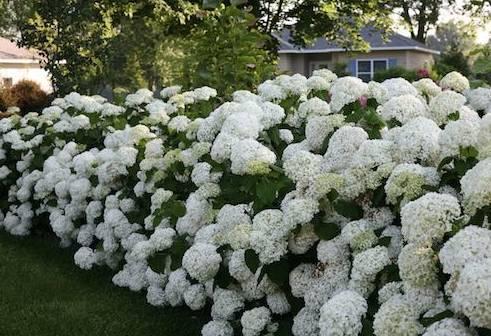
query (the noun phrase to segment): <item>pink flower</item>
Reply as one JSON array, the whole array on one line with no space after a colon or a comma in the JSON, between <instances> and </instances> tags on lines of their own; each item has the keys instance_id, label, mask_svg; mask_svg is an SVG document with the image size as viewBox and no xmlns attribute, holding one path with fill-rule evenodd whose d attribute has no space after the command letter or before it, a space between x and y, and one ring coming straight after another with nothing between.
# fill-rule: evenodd
<instances>
[{"instance_id":1,"label":"pink flower","mask_svg":"<svg viewBox=\"0 0 491 336\"><path fill-rule=\"evenodd\" d=\"M424 68L417 70L417 76L420 78L427 78L429 77L429 73L428 69Z\"/></svg>"},{"instance_id":2,"label":"pink flower","mask_svg":"<svg viewBox=\"0 0 491 336\"><path fill-rule=\"evenodd\" d=\"M361 96L358 100L360 105L362 108L366 108L367 107L367 103L368 99L366 96Z\"/></svg>"}]
</instances>

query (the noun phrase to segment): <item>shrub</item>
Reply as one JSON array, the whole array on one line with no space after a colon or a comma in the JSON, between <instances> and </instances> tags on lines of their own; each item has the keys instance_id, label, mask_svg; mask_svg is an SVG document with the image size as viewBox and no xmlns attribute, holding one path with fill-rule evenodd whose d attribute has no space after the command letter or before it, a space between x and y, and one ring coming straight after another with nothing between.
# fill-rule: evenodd
<instances>
[{"instance_id":1,"label":"shrub","mask_svg":"<svg viewBox=\"0 0 491 336\"><path fill-rule=\"evenodd\" d=\"M412 70L408 70L402 67L394 67L386 70L379 71L374 74L374 76L373 80L376 81L381 82L387 79L400 77L412 82L418 79L419 79L417 72L417 71Z\"/></svg>"},{"instance_id":2,"label":"shrub","mask_svg":"<svg viewBox=\"0 0 491 336\"><path fill-rule=\"evenodd\" d=\"M48 94L42 90L38 83L30 80L21 80L12 86L9 90L14 100L16 106L20 108L22 114L30 112L40 112L42 108L48 104L49 100Z\"/></svg>"},{"instance_id":3,"label":"shrub","mask_svg":"<svg viewBox=\"0 0 491 336\"><path fill-rule=\"evenodd\" d=\"M450 50L444 53L438 58L436 60L434 67L437 73L441 75L454 71L461 72L464 76L468 76L472 73L467 58L462 52Z\"/></svg>"},{"instance_id":4,"label":"shrub","mask_svg":"<svg viewBox=\"0 0 491 336\"><path fill-rule=\"evenodd\" d=\"M487 89L468 90L468 79L455 72L442 78L445 90L426 78L412 84L401 78L367 84L354 77L339 78L324 68L308 79L300 75L282 76L259 85L257 93L238 91L225 104L214 89L204 87L182 93L180 87L166 87L158 100L145 88L127 96L123 106L111 105L100 97L88 97L73 93L57 99L39 115L29 114L1 120L0 181L1 191L0 226L11 234L26 235L44 218L63 245L77 244L74 262L83 269L106 265L115 270L114 284L136 291L146 291L148 303L158 306L186 305L198 311L210 303L212 321L203 328L203 335L285 335L419 335L426 329L442 335L472 335L482 328L491 328L489 302L491 267L491 231L488 224L491 206L491 176L490 97Z\"/></svg>"},{"instance_id":5,"label":"shrub","mask_svg":"<svg viewBox=\"0 0 491 336\"><path fill-rule=\"evenodd\" d=\"M0 87L0 112L6 112L9 107L16 106L16 102L15 98L12 94L12 93L9 89L9 88Z\"/></svg>"}]
</instances>

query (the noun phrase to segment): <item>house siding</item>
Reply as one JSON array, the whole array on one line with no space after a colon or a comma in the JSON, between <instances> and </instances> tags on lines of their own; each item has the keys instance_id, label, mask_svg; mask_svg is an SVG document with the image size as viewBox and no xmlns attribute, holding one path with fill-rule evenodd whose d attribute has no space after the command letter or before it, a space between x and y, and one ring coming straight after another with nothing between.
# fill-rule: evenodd
<instances>
[{"instance_id":1,"label":"house siding","mask_svg":"<svg viewBox=\"0 0 491 336\"><path fill-rule=\"evenodd\" d=\"M280 72L288 74L296 74L294 73L306 74L308 70L305 68L306 62L304 54L280 54L279 59L279 66Z\"/></svg>"},{"instance_id":2,"label":"house siding","mask_svg":"<svg viewBox=\"0 0 491 336\"><path fill-rule=\"evenodd\" d=\"M25 79L35 81L40 85L42 89L48 92L52 92L52 86L49 74L46 70L42 69L38 63L2 63L2 60L0 58L0 85L4 79L8 78L12 80L12 84L15 84L21 80Z\"/></svg>"},{"instance_id":3,"label":"house siding","mask_svg":"<svg viewBox=\"0 0 491 336\"><path fill-rule=\"evenodd\" d=\"M366 53L346 52L318 53L294 54L280 54L280 70L289 73L300 73L306 75L310 75L312 62L324 62L328 64L328 68L332 70L336 63L344 63L349 64L350 60L361 59L391 59L395 60L397 66L416 70L427 66L431 66L434 62L432 54L418 51L408 50L390 50L386 51L374 51Z\"/></svg>"}]
</instances>

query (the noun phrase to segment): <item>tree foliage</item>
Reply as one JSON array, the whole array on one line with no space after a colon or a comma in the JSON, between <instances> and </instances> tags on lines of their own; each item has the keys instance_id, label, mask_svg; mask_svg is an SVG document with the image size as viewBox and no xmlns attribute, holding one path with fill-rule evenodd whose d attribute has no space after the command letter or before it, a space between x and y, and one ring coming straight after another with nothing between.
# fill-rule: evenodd
<instances>
[{"instance_id":1,"label":"tree foliage","mask_svg":"<svg viewBox=\"0 0 491 336\"><path fill-rule=\"evenodd\" d=\"M269 40L266 35L259 32L254 28L254 16L235 7L222 7L211 12L201 25L197 26L190 35L192 42L184 58L186 66L184 68L184 83L186 87L197 87L207 85L214 87L222 95L229 96L234 90L249 89L275 74L276 62L263 47Z\"/></svg>"}]
</instances>

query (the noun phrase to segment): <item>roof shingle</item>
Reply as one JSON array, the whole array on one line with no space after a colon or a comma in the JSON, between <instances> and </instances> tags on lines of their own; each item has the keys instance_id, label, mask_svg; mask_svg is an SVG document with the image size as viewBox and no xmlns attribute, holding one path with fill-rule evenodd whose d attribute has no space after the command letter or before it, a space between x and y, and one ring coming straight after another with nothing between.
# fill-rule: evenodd
<instances>
[{"instance_id":1,"label":"roof shingle","mask_svg":"<svg viewBox=\"0 0 491 336\"><path fill-rule=\"evenodd\" d=\"M19 48L16 44L5 38L0 37L0 60L5 59L41 59L40 55L35 51L23 48Z\"/></svg>"},{"instance_id":2,"label":"roof shingle","mask_svg":"<svg viewBox=\"0 0 491 336\"><path fill-rule=\"evenodd\" d=\"M395 48L400 49L419 49L423 51L438 53L437 51L431 49L424 44L397 33L390 34L384 42L381 32L369 27L364 27L360 33L364 40L368 42L371 48L382 49L391 49ZM325 52L334 51L338 51L343 48L324 38L317 38L313 44L305 47L295 46L291 41L291 30L287 29L284 29L276 35L279 41L279 52L312 52L321 51Z\"/></svg>"}]
</instances>

